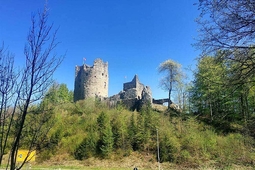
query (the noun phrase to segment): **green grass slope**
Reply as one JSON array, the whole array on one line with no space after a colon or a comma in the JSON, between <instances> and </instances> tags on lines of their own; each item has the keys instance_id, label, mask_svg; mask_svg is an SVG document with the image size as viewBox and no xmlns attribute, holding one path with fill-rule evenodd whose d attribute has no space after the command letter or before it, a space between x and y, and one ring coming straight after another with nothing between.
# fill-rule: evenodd
<instances>
[{"instance_id":1,"label":"green grass slope","mask_svg":"<svg viewBox=\"0 0 255 170\"><path fill-rule=\"evenodd\" d=\"M54 125L48 135L47 146L38 150L35 166L41 165L55 167L63 167L69 165L69 168L74 167L74 169L103 169L132 169L135 165L141 169L157 169L159 165L157 162L157 130L158 136L160 159L160 166L164 169L174 169L178 168L189 169L193 168L206 169L210 167L213 169L219 169L241 167L249 169L253 167L255 162L254 143L254 139L239 133L227 133L229 134L216 133L214 128L196 120L196 118L189 115L185 115L185 119L177 116L171 117L167 111L163 112L154 111L150 106L144 107L141 112L131 112L120 105L114 108L110 108L103 103L96 101L87 100L74 103L67 103L55 107L54 112Z\"/></svg>"}]
</instances>

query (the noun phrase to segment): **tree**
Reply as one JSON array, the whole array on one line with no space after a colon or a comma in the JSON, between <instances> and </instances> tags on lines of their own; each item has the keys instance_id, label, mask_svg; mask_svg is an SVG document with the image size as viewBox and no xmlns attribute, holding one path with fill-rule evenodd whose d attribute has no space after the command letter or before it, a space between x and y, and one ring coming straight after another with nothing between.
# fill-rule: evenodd
<instances>
[{"instance_id":1,"label":"tree","mask_svg":"<svg viewBox=\"0 0 255 170\"><path fill-rule=\"evenodd\" d=\"M196 43L194 44L198 49L202 50L201 58L208 56L213 56L220 53L221 54L217 59L229 64L226 65L228 69L227 75L228 80L224 85L225 89L222 89L226 92L229 91L223 100L224 104L219 105L224 108L224 112L231 112L231 114L226 114L236 121L237 117L247 123L252 112L250 106L254 106L254 102L247 100L253 98L251 89L254 85L255 67L255 55L254 51L255 47L255 2L246 0L200 0L198 4L198 9L201 13L197 20L198 25L200 26L199 31L199 35Z\"/></svg>"},{"instance_id":2,"label":"tree","mask_svg":"<svg viewBox=\"0 0 255 170\"><path fill-rule=\"evenodd\" d=\"M207 56L199 60L198 65L197 71L195 74L195 78L193 87L192 91L193 91L192 97L193 95L193 102L198 112L205 114L209 114L210 116L211 121L213 120L215 115L217 115L217 113L221 112L220 109L221 109L220 105L223 105L223 100L224 93L226 96L226 92L223 87L224 87L226 78L226 70L225 65L217 61L216 57L213 57Z\"/></svg>"},{"instance_id":3,"label":"tree","mask_svg":"<svg viewBox=\"0 0 255 170\"><path fill-rule=\"evenodd\" d=\"M83 160L84 158L86 159L91 157L95 155L96 151L97 138L96 127L97 127L95 123L90 122L87 129L86 130L88 131L86 136L83 140L78 146L75 150L74 155L75 158L79 160Z\"/></svg>"},{"instance_id":4,"label":"tree","mask_svg":"<svg viewBox=\"0 0 255 170\"><path fill-rule=\"evenodd\" d=\"M190 111L189 104L190 104L189 97L191 87L191 83L188 83L180 82L176 88L176 95L174 96L174 100L175 102L173 103L176 103L182 111L180 112L187 113Z\"/></svg>"},{"instance_id":5,"label":"tree","mask_svg":"<svg viewBox=\"0 0 255 170\"><path fill-rule=\"evenodd\" d=\"M137 117L137 123L135 137L135 143L134 143L137 148L133 148L136 149L137 149L141 151L148 151L152 150L156 148L155 142L156 138L156 130L158 126L157 121L154 120L159 120L159 118L155 115L154 115L150 105L146 105L144 106L143 106Z\"/></svg>"},{"instance_id":6,"label":"tree","mask_svg":"<svg viewBox=\"0 0 255 170\"><path fill-rule=\"evenodd\" d=\"M199 35L197 41L194 45L202 50L202 56L214 54L219 51L226 51L222 54L221 58L234 61L240 63L245 67L241 68L247 70L245 76L248 77L253 77L255 67L254 63L255 59L254 52L250 53L251 51L255 49L255 7L255 1L241 0L243 1L237 0L200 0L198 4L198 8L201 12L197 22L200 27L199 31ZM237 52L239 53L238 57L234 54Z\"/></svg>"},{"instance_id":7,"label":"tree","mask_svg":"<svg viewBox=\"0 0 255 170\"><path fill-rule=\"evenodd\" d=\"M0 46L0 165L2 164L2 160L4 153L5 155L7 145L7 141L10 135L10 132L12 121L13 116L15 111L11 106L12 105L11 100L13 97L15 93L16 83L18 76L19 75L15 73L14 66L14 55L7 51L4 47L4 45L3 44L1 48ZM16 102L17 100L13 101Z\"/></svg>"},{"instance_id":8,"label":"tree","mask_svg":"<svg viewBox=\"0 0 255 170\"><path fill-rule=\"evenodd\" d=\"M138 144L136 138L137 131L137 127L135 117L133 112L130 118L130 121L128 125L128 136L129 142L132 147L132 148L134 151L138 150Z\"/></svg>"},{"instance_id":9,"label":"tree","mask_svg":"<svg viewBox=\"0 0 255 170\"><path fill-rule=\"evenodd\" d=\"M193 109L200 115L204 118L209 118L210 116L210 121L219 122L233 122L240 123L246 126L251 118L253 112L254 106L254 77L247 77L247 71L242 64L231 60L226 60L221 58L222 53L216 53L219 55L213 56L205 56L199 59L197 70L194 76L193 86L191 92L191 100L193 105ZM236 52L234 57L239 57L240 54Z\"/></svg>"},{"instance_id":10,"label":"tree","mask_svg":"<svg viewBox=\"0 0 255 170\"><path fill-rule=\"evenodd\" d=\"M111 153L113 150L114 140L113 136L112 129L108 115L104 112L101 112L97 119L98 128L99 134L99 139L97 147L98 152L104 157L108 157Z\"/></svg>"},{"instance_id":11,"label":"tree","mask_svg":"<svg viewBox=\"0 0 255 170\"><path fill-rule=\"evenodd\" d=\"M47 105L52 104L50 105L62 104L73 101L73 92L68 90L67 85L62 83L63 84L59 84L56 82L54 82L47 92L43 99L43 101L42 103Z\"/></svg>"},{"instance_id":12,"label":"tree","mask_svg":"<svg viewBox=\"0 0 255 170\"><path fill-rule=\"evenodd\" d=\"M120 111L120 113L116 114L112 120L111 119L111 124L112 130L114 141L114 148L117 149L121 149L125 150L130 149L126 146L128 146L128 132L125 120Z\"/></svg>"},{"instance_id":13,"label":"tree","mask_svg":"<svg viewBox=\"0 0 255 170\"><path fill-rule=\"evenodd\" d=\"M24 53L26 61L26 65L22 71L20 71L20 76L18 80L12 77L13 84L18 85L15 89L15 95L8 99L7 103L8 102L15 101L11 103L13 110L9 120L8 128L13 128L13 141L11 145L11 149L10 153L9 160L7 167L8 168L10 162L10 170L21 169L24 164L27 160L29 155L32 151L36 149L36 144L38 144L38 140L42 139L41 137L46 134L41 134L42 128L48 119L47 112L44 108L35 106L44 96L48 88L52 83L52 76L54 72L60 64L63 58L64 57L59 57L55 54L52 54L58 44L56 41L56 36L57 30L51 34L52 30L53 24L49 25L47 24L48 14L48 10L45 5L44 11L33 15L31 20L32 24L27 37L27 44L24 49ZM28 140L30 143L26 145L28 145L29 153L24 162L20 166L16 166L16 158L18 150L22 146L22 141L27 134L24 130L28 121L27 117L28 113L40 115L37 117L44 121L39 121L33 120L34 124L29 126L35 126L31 135ZM9 83L6 81L9 79L4 79L5 83ZM36 19L38 16L38 20Z\"/></svg>"},{"instance_id":14,"label":"tree","mask_svg":"<svg viewBox=\"0 0 255 170\"><path fill-rule=\"evenodd\" d=\"M168 107L170 107L171 101L171 96L172 90L177 86L179 82L180 84L183 75L181 71L181 65L178 63L174 61L169 59L161 63L158 68L158 72L161 73L165 72L166 73L164 77L161 80L160 84L164 90L168 91L168 97L169 101L168 103Z\"/></svg>"},{"instance_id":15,"label":"tree","mask_svg":"<svg viewBox=\"0 0 255 170\"><path fill-rule=\"evenodd\" d=\"M67 85L62 83L62 84L59 85L58 93L59 93L58 95L60 102L72 102L73 100L72 96L73 98L73 96L72 92L69 91L67 87Z\"/></svg>"}]
</instances>

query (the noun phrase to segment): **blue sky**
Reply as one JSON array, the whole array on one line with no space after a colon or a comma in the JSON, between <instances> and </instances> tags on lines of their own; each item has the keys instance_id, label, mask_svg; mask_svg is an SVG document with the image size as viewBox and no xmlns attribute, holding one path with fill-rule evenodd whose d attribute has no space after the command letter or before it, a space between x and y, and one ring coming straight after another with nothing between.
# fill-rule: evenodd
<instances>
[{"instance_id":1,"label":"blue sky","mask_svg":"<svg viewBox=\"0 0 255 170\"><path fill-rule=\"evenodd\" d=\"M193 5L197 0L111 0L107 1L103 0L48 0L49 14L49 23L54 23L54 28L59 29L57 37L60 43L55 51L59 55L66 54L64 61L56 72L54 78L57 82L66 84L71 91L74 87L74 71L75 65L82 65L85 57L87 65L92 65L94 60L98 58L108 62L109 66L109 96L117 93L122 90L124 82L131 81L136 73L142 83L151 87L154 98L166 98L168 93L162 90L159 86L159 80L162 76L156 71L159 64L167 59L171 59L181 64L184 69L190 66L195 67L195 58L200 54L191 45L197 35L197 26L194 21L198 15L197 7ZM44 0L28 0L24 1L14 0L0 0L0 42L4 42L9 51L15 54L16 64L22 67L24 60L23 50L26 42L26 38L30 25L31 13L44 9Z\"/></svg>"}]
</instances>

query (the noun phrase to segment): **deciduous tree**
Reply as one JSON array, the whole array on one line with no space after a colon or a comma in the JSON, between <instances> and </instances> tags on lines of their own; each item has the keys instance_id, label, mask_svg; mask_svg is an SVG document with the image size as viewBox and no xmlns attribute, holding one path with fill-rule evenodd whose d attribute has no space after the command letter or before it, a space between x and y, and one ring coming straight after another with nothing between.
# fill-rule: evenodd
<instances>
[{"instance_id":1,"label":"deciduous tree","mask_svg":"<svg viewBox=\"0 0 255 170\"><path fill-rule=\"evenodd\" d=\"M221 90L227 92L224 96L223 102L219 105L224 108L224 114L231 116L235 121L237 117L245 122L249 119L251 111L249 107L253 105L253 103L247 99L251 98L252 91L251 90L254 85L255 67L255 52L254 54L255 46L255 2L247 0L200 0L198 4L198 9L201 12L197 20L199 27L199 34L197 41L194 45L202 51L201 57L217 55L217 59L228 64L225 65L228 69L227 75L228 80L224 85L225 88ZM231 106L233 107L226 107Z\"/></svg>"},{"instance_id":2,"label":"deciduous tree","mask_svg":"<svg viewBox=\"0 0 255 170\"><path fill-rule=\"evenodd\" d=\"M20 78L13 84L17 84L17 88L15 90L16 94L14 96L16 102L12 104L14 108L16 117L14 122L13 116L10 121L14 123L14 135L9 158L10 159L10 170L21 169L21 168L27 160L29 155L32 151L36 149L36 145L41 138L42 127L45 125L45 121L49 120L47 115L47 111L42 108L37 109L33 108L43 97L47 91L48 87L52 84L52 76L54 72L60 64L63 58L64 57L59 57L54 53L53 53L58 44L56 40L56 35L57 31L52 32L53 24L47 25L48 14L48 10L46 6L43 11L33 15L31 19L32 24L29 31L27 38L27 43L24 49L24 54L26 62L24 69L20 73ZM33 132L31 135L28 146L29 153L28 155L20 166L17 166L16 161L17 152L21 145L23 139L26 134L24 130L25 126L27 122L27 117L28 113L35 114L39 114L38 118L44 121L39 121L33 120L34 124L30 124L30 126L33 126ZM12 124L8 125L12 127Z\"/></svg>"},{"instance_id":3,"label":"deciduous tree","mask_svg":"<svg viewBox=\"0 0 255 170\"><path fill-rule=\"evenodd\" d=\"M13 106L12 100L14 96L16 88L17 88L17 82L18 75L15 71L14 66L14 55L12 54L4 48L3 44L0 48L0 164L1 166L3 156L6 152L7 142L11 134L10 133L11 125L13 121L13 117L15 112L15 108ZM18 98L14 99L14 103L18 102L17 101L17 99Z\"/></svg>"},{"instance_id":4,"label":"deciduous tree","mask_svg":"<svg viewBox=\"0 0 255 170\"><path fill-rule=\"evenodd\" d=\"M223 105L222 97L223 97L225 92L223 89L225 83L224 81L226 78L226 71L224 65L216 60L214 57L207 56L198 61L198 66L197 71L195 74L194 86L192 92L193 90L193 100L194 106L196 106L199 112L201 112L204 114L209 114L212 121L214 117L217 113L221 112L219 111L221 107L218 105Z\"/></svg>"},{"instance_id":5,"label":"deciduous tree","mask_svg":"<svg viewBox=\"0 0 255 170\"><path fill-rule=\"evenodd\" d=\"M174 88L176 86L181 82L182 76L183 75L181 69L181 65L178 63L174 61L169 59L161 63L158 68L158 72L161 73L165 73L164 77L161 80L160 85L164 90L168 91L168 97L169 101L168 103L168 107L170 107L171 101L171 95L172 91Z\"/></svg>"},{"instance_id":6,"label":"deciduous tree","mask_svg":"<svg viewBox=\"0 0 255 170\"><path fill-rule=\"evenodd\" d=\"M194 45L198 48L202 50L202 56L209 55L213 55L219 51L227 51L224 53L222 53L221 58L231 60L240 63L245 67L241 68L247 70L244 76L249 77L253 77L255 68L255 59L254 52L250 53L255 50L255 1L241 0L200 0L198 4L198 8L201 12L199 18L198 16L197 22L200 27L199 31L199 35L197 41ZM240 53L237 57L236 53Z\"/></svg>"},{"instance_id":7,"label":"deciduous tree","mask_svg":"<svg viewBox=\"0 0 255 170\"><path fill-rule=\"evenodd\" d=\"M251 116L253 112L254 104L253 97L254 99L254 77L247 77L246 75L247 71L244 67L246 67L240 63L230 60L221 59L222 52L218 55L214 56L206 56L200 59L198 63L198 67L196 72L194 76L193 87L191 91L192 97L193 108L201 115L205 117L210 117L210 120L218 122L220 121L237 122L245 125L248 120L250 120ZM235 53L235 55L239 55L239 53Z\"/></svg>"}]
</instances>

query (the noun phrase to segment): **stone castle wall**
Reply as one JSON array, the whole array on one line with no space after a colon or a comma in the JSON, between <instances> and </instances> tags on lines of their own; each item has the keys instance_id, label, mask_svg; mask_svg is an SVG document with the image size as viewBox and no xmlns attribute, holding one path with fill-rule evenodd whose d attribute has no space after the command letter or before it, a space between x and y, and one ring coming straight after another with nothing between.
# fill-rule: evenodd
<instances>
[{"instance_id":1,"label":"stone castle wall","mask_svg":"<svg viewBox=\"0 0 255 170\"><path fill-rule=\"evenodd\" d=\"M142 92L145 86L141 83L140 82L137 75L136 74L131 82L124 83L123 86L123 91L128 91L130 92L126 94L133 94L132 96L128 96L124 98L134 98L141 99L142 97Z\"/></svg>"},{"instance_id":2,"label":"stone castle wall","mask_svg":"<svg viewBox=\"0 0 255 170\"><path fill-rule=\"evenodd\" d=\"M123 90L117 94L110 97L108 97L108 82L109 78L108 71L108 62L104 63L101 59L95 59L93 66L89 66L85 64L81 66L75 66L75 77L74 98L74 102L79 100L83 100L89 98L97 98L109 104L109 106L114 107L120 103L121 103L131 110L139 110L144 104L148 103L152 103L152 93L150 87L145 85L141 84L137 75L135 75L131 82L127 82L123 84Z\"/></svg>"},{"instance_id":3,"label":"stone castle wall","mask_svg":"<svg viewBox=\"0 0 255 170\"><path fill-rule=\"evenodd\" d=\"M74 97L74 101L83 100L83 99L99 97L108 97L108 84L109 80L108 69L108 62L104 63L101 59L96 59L93 66L89 66L85 64L81 66L76 66L75 69L75 78Z\"/></svg>"},{"instance_id":4,"label":"stone castle wall","mask_svg":"<svg viewBox=\"0 0 255 170\"><path fill-rule=\"evenodd\" d=\"M141 83L140 82L137 75L135 75L132 81L123 84L123 91L119 92L119 93L108 98L107 100L110 106L114 106L118 104L119 103L121 103L131 110L140 110L143 104L150 103L152 103L152 93L150 87L146 86L145 86Z\"/></svg>"}]
</instances>

